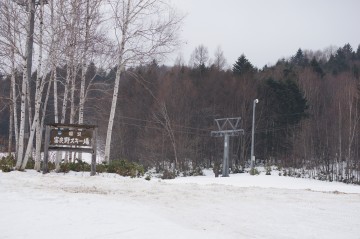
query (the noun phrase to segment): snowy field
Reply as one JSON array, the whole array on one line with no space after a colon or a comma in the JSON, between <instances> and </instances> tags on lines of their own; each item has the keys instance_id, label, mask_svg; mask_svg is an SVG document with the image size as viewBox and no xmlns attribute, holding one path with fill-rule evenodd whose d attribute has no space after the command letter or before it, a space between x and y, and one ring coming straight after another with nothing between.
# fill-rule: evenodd
<instances>
[{"instance_id":1,"label":"snowy field","mask_svg":"<svg viewBox=\"0 0 360 239\"><path fill-rule=\"evenodd\" d=\"M88 173L51 174L43 175L30 170L26 172L0 173L0 238L41 238L67 238L122 238L126 239L137 238L175 239L194 238L198 239L251 238L360 238L360 186L332 183L306 179L300 179L270 175L250 176L246 174L231 175L227 178L215 178L210 171L206 171L207 176L179 178L172 180L161 180L153 177L150 181L126 178L111 174L101 174L91 178Z\"/></svg>"}]
</instances>

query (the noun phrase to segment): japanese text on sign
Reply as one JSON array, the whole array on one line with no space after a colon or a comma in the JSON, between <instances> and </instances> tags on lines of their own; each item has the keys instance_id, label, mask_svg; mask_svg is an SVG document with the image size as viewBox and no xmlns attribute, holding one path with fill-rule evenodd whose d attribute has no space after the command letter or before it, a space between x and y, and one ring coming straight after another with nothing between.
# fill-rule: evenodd
<instances>
[{"instance_id":1,"label":"japanese text on sign","mask_svg":"<svg viewBox=\"0 0 360 239\"><path fill-rule=\"evenodd\" d=\"M64 146L91 146L92 134L92 132L88 130L81 130L57 129L52 129L50 135L50 143L51 145Z\"/></svg>"}]
</instances>

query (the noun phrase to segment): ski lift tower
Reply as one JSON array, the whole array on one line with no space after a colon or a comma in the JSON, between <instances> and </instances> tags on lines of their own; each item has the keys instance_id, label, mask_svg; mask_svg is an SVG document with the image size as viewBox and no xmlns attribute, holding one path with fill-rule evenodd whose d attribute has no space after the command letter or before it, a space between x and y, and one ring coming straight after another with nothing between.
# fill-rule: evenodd
<instances>
[{"instance_id":1,"label":"ski lift tower","mask_svg":"<svg viewBox=\"0 0 360 239\"><path fill-rule=\"evenodd\" d=\"M222 177L229 177L229 137L232 136L240 136L240 134L244 134L244 130L243 129L239 129L239 125L241 117L238 117L234 118L229 118L215 119L215 122L219 130L215 131L211 131L211 136L214 137L224 137L224 153L223 162Z\"/></svg>"}]
</instances>

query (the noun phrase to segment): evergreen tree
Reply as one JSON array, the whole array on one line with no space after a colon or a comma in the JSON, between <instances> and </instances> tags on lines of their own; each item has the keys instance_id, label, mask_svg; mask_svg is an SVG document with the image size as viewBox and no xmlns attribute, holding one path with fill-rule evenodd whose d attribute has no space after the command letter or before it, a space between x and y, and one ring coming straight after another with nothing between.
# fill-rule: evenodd
<instances>
[{"instance_id":1,"label":"evergreen tree","mask_svg":"<svg viewBox=\"0 0 360 239\"><path fill-rule=\"evenodd\" d=\"M356 59L359 60L360 60L360 44L357 49L356 55Z\"/></svg>"},{"instance_id":2,"label":"evergreen tree","mask_svg":"<svg viewBox=\"0 0 360 239\"><path fill-rule=\"evenodd\" d=\"M350 69L350 61L354 60L356 56L355 52L353 52L353 50L350 44L347 44L343 46L345 47L339 48L336 52L336 54L331 56L327 64L334 75L338 74L342 72L347 71Z\"/></svg>"},{"instance_id":3,"label":"evergreen tree","mask_svg":"<svg viewBox=\"0 0 360 239\"><path fill-rule=\"evenodd\" d=\"M313 58L310 63L311 66L313 71L316 72L322 79L325 75L325 74L318 61L314 58Z\"/></svg>"},{"instance_id":4,"label":"evergreen tree","mask_svg":"<svg viewBox=\"0 0 360 239\"><path fill-rule=\"evenodd\" d=\"M270 152L271 156L275 156L286 155L292 148L292 135L296 132L295 128L299 124L301 120L307 117L306 111L308 107L307 101L296 82L292 80L277 81L271 78L265 81L266 96L265 111L265 127L267 130L260 138L266 141L265 145L267 152Z\"/></svg>"},{"instance_id":5,"label":"evergreen tree","mask_svg":"<svg viewBox=\"0 0 360 239\"><path fill-rule=\"evenodd\" d=\"M303 66L307 65L308 61L304 54L303 55L303 51L299 48L296 54L291 59L291 64L304 67Z\"/></svg>"},{"instance_id":6,"label":"evergreen tree","mask_svg":"<svg viewBox=\"0 0 360 239\"><path fill-rule=\"evenodd\" d=\"M273 95L272 99L273 101L275 116L276 120L275 121L282 125L282 124L293 125L299 123L302 118L306 117L307 101L296 82L292 80L280 81L276 81L272 79L268 79L266 83Z\"/></svg>"},{"instance_id":7,"label":"evergreen tree","mask_svg":"<svg viewBox=\"0 0 360 239\"><path fill-rule=\"evenodd\" d=\"M255 72L255 68L245 56L246 55L242 54L235 63L232 70L234 74L238 75L242 75L246 73L250 73Z\"/></svg>"},{"instance_id":8,"label":"evergreen tree","mask_svg":"<svg viewBox=\"0 0 360 239\"><path fill-rule=\"evenodd\" d=\"M348 43L346 44L345 44L343 48L340 48L340 49L343 53L345 57L346 60L353 60L355 55L355 54L350 44Z\"/></svg>"}]
</instances>

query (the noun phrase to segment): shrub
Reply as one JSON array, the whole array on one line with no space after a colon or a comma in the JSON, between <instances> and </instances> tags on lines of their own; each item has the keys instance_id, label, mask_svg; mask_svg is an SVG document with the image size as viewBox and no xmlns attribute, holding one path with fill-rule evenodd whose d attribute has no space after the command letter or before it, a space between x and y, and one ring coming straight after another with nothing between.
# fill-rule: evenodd
<instances>
[{"instance_id":1,"label":"shrub","mask_svg":"<svg viewBox=\"0 0 360 239\"><path fill-rule=\"evenodd\" d=\"M99 164L98 165L97 163L96 168L97 173L102 173L107 172L107 165L103 163Z\"/></svg>"},{"instance_id":2,"label":"shrub","mask_svg":"<svg viewBox=\"0 0 360 239\"><path fill-rule=\"evenodd\" d=\"M67 173L71 170L70 169L69 163L63 163L61 164L60 165L60 171L58 172Z\"/></svg>"},{"instance_id":3,"label":"shrub","mask_svg":"<svg viewBox=\"0 0 360 239\"><path fill-rule=\"evenodd\" d=\"M33 158L30 157L27 162L25 169L34 169L35 165L35 160L34 162Z\"/></svg>"},{"instance_id":4,"label":"shrub","mask_svg":"<svg viewBox=\"0 0 360 239\"><path fill-rule=\"evenodd\" d=\"M266 175L271 175L271 171L272 171L270 166L267 166L266 169Z\"/></svg>"},{"instance_id":5,"label":"shrub","mask_svg":"<svg viewBox=\"0 0 360 239\"><path fill-rule=\"evenodd\" d=\"M110 173L116 173L118 167L120 167L120 165L119 161L110 161L110 162L107 166L107 172Z\"/></svg>"},{"instance_id":6,"label":"shrub","mask_svg":"<svg viewBox=\"0 0 360 239\"><path fill-rule=\"evenodd\" d=\"M249 173L251 174L249 175L259 175L260 173L256 168L252 168L254 169L251 169Z\"/></svg>"},{"instance_id":7,"label":"shrub","mask_svg":"<svg viewBox=\"0 0 360 239\"><path fill-rule=\"evenodd\" d=\"M193 169L189 172L190 177L191 176L202 176L204 175L202 169L199 167L197 167Z\"/></svg>"},{"instance_id":8,"label":"shrub","mask_svg":"<svg viewBox=\"0 0 360 239\"><path fill-rule=\"evenodd\" d=\"M220 164L217 162L214 163L213 171L215 175L215 177L219 177L220 171Z\"/></svg>"},{"instance_id":9,"label":"shrub","mask_svg":"<svg viewBox=\"0 0 360 239\"><path fill-rule=\"evenodd\" d=\"M143 166L133 162L129 162L126 160L114 160L113 162L112 160L108 166L107 171L109 173L114 173L118 174L122 176L129 176L133 178L135 177L139 177L144 175L144 171L145 171Z\"/></svg>"},{"instance_id":10,"label":"shrub","mask_svg":"<svg viewBox=\"0 0 360 239\"><path fill-rule=\"evenodd\" d=\"M55 163L53 162L48 162L48 170L49 172L55 170L56 166L55 168ZM42 166L41 169L43 166L42 164Z\"/></svg>"},{"instance_id":11,"label":"shrub","mask_svg":"<svg viewBox=\"0 0 360 239\"><path fill-rule=\"evenodd\" d=\"M2 171L3 172L9 172L13 171L13 168L7 165L1 165L0 168Z\"/></svg>"},{"instance_id":12,"label":"shrub","mask_svg":"<svg viewBox=\"0 0 360 239\"><path fill-rule=\"evenodd\" d=\"M148 173L145 178L145 180L150 181L152 176L151 173Z\"/></svg>"},{"instance_id":13,"label":"shrub","mask_svg":"<svg viewBox=\"0 0 360 239\"><path fill-rule=\"evenodd\" d=\"M91 165L86 162L82 161L83 160L76 159L75 162L73 162L69 163L69 169L72 171L78 172L82 171L86 171L87 172L91 171Z\"/></svg>"},{"instance_id":14,"label":"shrub","mask_svg":"<svg viewBox=\"0 0 360 239\"><path fill-rule=\"evenodd\" d=\"M9 172L13 171L13 168L15 164L15 161L13 156L8 156L6 157L2 157L0 161L0 169L4 172Z\"/></svg>"},{"instance_id":15,"label":"shrub","mask_svg":"<svg viewBox=\"0 0 360 239\"><path fill-rule=\"evenodd\" d=\"M81 160L76 159L75 162L65 163L64 162L60 164L60 171L58 172L68 173L69 171L82 172L90 172L91 170L91 165ZM56 164L48 162L48 169L49 171L55 169L55 165Z\"/></svg>"},{"instance_id":16,"label":"shrub","mask_svg":"<svg viewBox=\"0 0 360 239\"><path fill-rule=\"evenodd\" d=\"M176 172L174 171L166 170L163 172L163 176L162 174L161 179L175 179L176 175Z\"/></svg>"},{"instance_id":17,"label":"shrub","mask_svg":"<svg viewBox=\"0 0 360 239\"><path fill-rule=\"evenodd\" d=\"M240 173L244 173L244 171L241 166L236 165L233 171L234 174Z\"/></svg>"}]
</instances>

